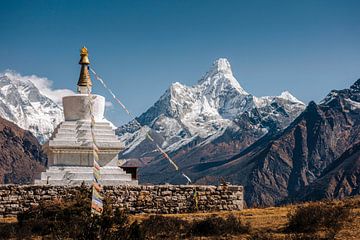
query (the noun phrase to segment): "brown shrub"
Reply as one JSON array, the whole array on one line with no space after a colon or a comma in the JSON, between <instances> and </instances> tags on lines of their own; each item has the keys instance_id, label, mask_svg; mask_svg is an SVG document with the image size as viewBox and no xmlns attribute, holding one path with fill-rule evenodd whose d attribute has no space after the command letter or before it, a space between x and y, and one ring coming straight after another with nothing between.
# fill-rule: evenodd
<instances>
[{"instance_id":1,"label":"brown shrub","mask_svg":"<svg viewBox=\"0 0 360 240\"><path fill-rule=\"evenodd\" d=\"M16 234L17 229L16 228L16 224L14 223L0 223L0 239L9 239Z\"/></svg>"},{"instance_id":2,"label":"brown shrub","mask_svg":"<svg viewBox=\"0 0 360 240\"><path fill-rule=\"evenodd\" d=\"M246 239L251 240L328 240L330 239L326 236L321 236L321 234L315 233L301 233L291 234L287 234L284 236L280 235L276 235L270 231L266 231L262 230L260 231L256 231L251 233L249 237Z\"/></svg>"},{"instance_id":3,"label":"brown shrub","mask_svg":"<svg viewBox=\"0 0 360 240\"><path fill-rule=\"evenodd\" d=\"M154 215L147 219L142 222L138 228L140 231L142 236L144 236L148 239L183 239L188 233L190 225L187 221L178 218L172 217L166 217L159 215Z\"/></svg>"},{"instance_id":4,"label":"brown shrub","mask_svg":"<svg viewBox=\"0 0 360 240\"><path fill-rule=\"evenodd\" d=\"M211 216L206 218L202 220L195 221L192 223L191 230L190 234L196 236L215 236L231 234L235 235L237 234L250 233L250 225L245 225L241 223L240 219L233 215L229 215L226 219L215 215Z\"/></svg>"},{"instance_id":5,"label":"brown shrub","mask_svg":"<svg viewBox=\"0 0 360 240\"><path fill-rule=\"evenodd\" d=\"M343 200L345 204L346 207L353 208L360 208L360 197L356 196L354 197L350 197L346 198Z\"/></svg>"},{"instance_id":6,"label":"brown shrub","mask_svg":"<svg viewBox=\"0 0 360 240\"><path fill-rule=\"evenodd\" d=\"M255 231L254 233L253 231L247 239L250 240L273 240L275 239L273 235L271 233L264 231Z\"/></svg>"},{"instance_id":7,"label":"brown shrub","mask_svg":"<svg viewBox=\"0 0 360 240\"><path fill-rule=\"evenodd\" d=\"M138 226L138 230L145 239L180 239L189 238L193 236L216 236L233 234L234 235L238 234L247 233L251 230L249 225L243 225L240 220L233 215L228 216L226 219L214 215L210 217L206 218L202 220L197 220L190 222L178 218L172 217L167 217L160 215L155 215L145 220Z\"/></svg>"},{"instance_id":8,"label":"brown shrub","mask_svg":"<svg viewBox=\"0 0 360 240\"><path fill-rule=\"evenodd\" d=\"M285 230L286 232L297 233L315 233L319 231L326 231L328 239L332 239L340 230L345 222L349 221L350 217L350 209L342 205L333 205L321 202L316 202L301 206L297 208L293 211L288 214L288 223ZM306 237L305 234L303 240Z\"/></svg>"},{"instance_id":9,"label":"brown shrub","mask_svg":"<svg viewBox=\"0 0 360 240\"><path fill-rule=\"evenodd\" d=\"M299 233L295 234L290 234L288 237L289 240L327 240L329 239L325 236L321 236L320 234L314 233Z\"/></svg>"}]
</instances>

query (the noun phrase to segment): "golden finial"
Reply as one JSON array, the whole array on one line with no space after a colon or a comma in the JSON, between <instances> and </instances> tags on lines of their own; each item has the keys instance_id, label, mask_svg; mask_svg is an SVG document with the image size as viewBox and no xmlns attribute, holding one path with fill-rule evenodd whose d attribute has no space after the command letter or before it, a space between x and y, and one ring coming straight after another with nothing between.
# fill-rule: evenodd
<instances>
[{"instance_id":1,"label":"golden finial","mask_svg":"<svg viewBox=\"0 0 360 240\"><path fill-rule=\"evenodd\" d=\"M88 51L86 47L85 46L80 50L80 54L81 58L79 62L79 64L86 64L86 65L90 64L90 62L88 58Z\"/></svg>"},{"instance_id":2,"label":"golden finial","mask_svg":"<svg viewBox=\"0 0 360 240\"><path fill-rule=\"evenodd\" d=\"M78 84L77 83L79 93L89 93L90 90L91 92L91 88L92 84L88 68L88 66L90 63L88 56L88 51L86 47L84 47L80 50L80 54L81 58L79 62L80 65L81 63L81 69Z\"/></svg>"}]
</instances>

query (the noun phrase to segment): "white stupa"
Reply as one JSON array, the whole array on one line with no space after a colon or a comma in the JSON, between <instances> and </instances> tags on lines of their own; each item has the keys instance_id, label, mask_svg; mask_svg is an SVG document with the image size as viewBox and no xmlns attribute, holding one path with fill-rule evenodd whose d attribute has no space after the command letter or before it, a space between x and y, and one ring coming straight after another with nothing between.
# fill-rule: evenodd
<instances>
[{"instance_id":1,"label":"white stupa","mask_svg":"<svg viewBox=\"0 0 360 240\"><path fill-rule=\"evenodd\" d=\"M43 147L48 157L48 167L46 172L42 172L40 180L35 180L35 184L64 185L79 185L83 183L91 184L93 180L93 140L90 126L92 113L95 119L95 125L93 130L99 151L99 163L101 167L100 173L101 177L100 184L105 185L138 184L137 180L132 180L131 174L127 174L124 170L119 167L118 154L123 148L115 133L114 129L112 129L111 123L104 118L105 104L105 98L99 95L91 94L93 98L92 104L90 104L89 97L89 92L92 86L90 75L88 69L89 62L87 49L85 47L81 49L81 58L79 64L81 64L81 70L78 85L78 93L71 96L67 96L63 98L63 108L65 120L58 125L49 141ZM92 111L90 111L90 105L92 105Z\"/></svg>"}]
</instances>

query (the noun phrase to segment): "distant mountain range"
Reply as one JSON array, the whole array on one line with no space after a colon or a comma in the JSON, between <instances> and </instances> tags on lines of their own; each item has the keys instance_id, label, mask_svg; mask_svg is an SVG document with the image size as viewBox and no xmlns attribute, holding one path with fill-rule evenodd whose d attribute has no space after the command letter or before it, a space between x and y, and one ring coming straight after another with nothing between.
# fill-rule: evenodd
<instances>
[{"instance_id":1,"label":"distant mountain range","mask_svg":"<svg viewBox=\"0 0 360 240\"><path fill-rule=\"evenodd\" d=\"M360 78L348 89L332 91L319 105L311 101L306 109L282 133L268 134L237 155L217 164L205 165L200 168L188 169L196 175L195 179L199 183L215 183L221 176L228 181L245 186L247 204L251 206L258 205L265 206L294 201L316 199L324 197L335 198L358 194L360 183L360 161L359 156L360 126Z\"/></svg>"},{"instance_id":2,"label":"distant mountain range","mask_svg":"<svg viewBox=\"0 0 360 240\"><path fill-rule=\"evenodd\" d=\"M158 152L154 152L154 144L145 138L145 132L150 131L157 144L164 148L176 161L182 167L190 168L199 164L214 163L228 158L244 149L266 134L280 131L298 116L306 106L286 91L278 96L257 97L246 92L240 85L233 75L230 64L227 59L222 58L215 61L209 70L199 81L195 86L188 87L176 82L162 95L158 101L137 119L141 124L145 125L144 129L140 129L132 122L119 128L117 133L125 144L126 150L120 158L140 158L145 162L152 162L140 170L141 182L150 182L159 183L164 182L183 183L187 180L175 173L166 160L161 157Z\"/></svg>"},{"instance_id":3,"label":"distant mountain range","mask_svg":"<svg viewBox=\"0 0 360 240\"><path fill-rule=\"evenodd\" d=\"M360 114L360 79L347 89L331 91L320 103L310 102L307 106L286 91L277 96L256 97L243 89L233 75L229 62L225 59L218 59L196 85L190 87L177 83L172 84L155 104L136 119L144 126L140 130L133 121L120 127L116 131L126 148L119 158L138 158L145 165L140 170L140 182L145 183L183 183L187 182L155 149L154 143L145 139L145 132L150 132L156 143L163 147L195 184L217 184L224 181L245 186L245 200L249 206L266 206L284 203L325 198L335 198L359 194L360 190L359 128ZM42 93L33 82L10 72L0 73L0 116L9 120L30 131L43 143L63 117L61 106ZM32 134L3 119L0 119L0 181L20 183L30 182L46 163L46 156L41 152L39 144Z\"/></svg>"}]
</instances>

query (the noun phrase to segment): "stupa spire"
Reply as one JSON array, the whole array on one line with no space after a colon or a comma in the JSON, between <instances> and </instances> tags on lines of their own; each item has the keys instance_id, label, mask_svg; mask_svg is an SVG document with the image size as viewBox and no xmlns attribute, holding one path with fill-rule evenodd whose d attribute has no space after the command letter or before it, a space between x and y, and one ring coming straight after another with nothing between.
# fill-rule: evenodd
<instances>
[{"instance_id":1,"label":"stupa spire","mask_svg":"<svg viewBox=\"0 0 360 240\"><path fill-rule=\"evenodd\" d=\"M92 83L89 72L88 67L88 66L90 63L88 56L88 51L86 47L84 47L80 50L80 54L81 58L79 62L80 66L81 64L81 69L78 83L77 84L78 88L77 89L79 93L86 94L91 92Z\"/></svg>"}]
</instances>

